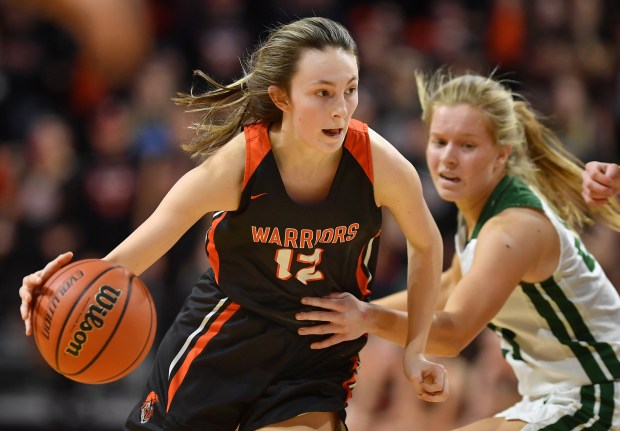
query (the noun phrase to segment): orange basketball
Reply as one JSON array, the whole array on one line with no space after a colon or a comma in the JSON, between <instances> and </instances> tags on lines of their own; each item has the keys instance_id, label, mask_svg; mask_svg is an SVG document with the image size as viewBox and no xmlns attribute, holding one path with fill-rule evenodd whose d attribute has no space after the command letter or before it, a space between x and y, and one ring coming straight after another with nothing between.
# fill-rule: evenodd
<instances>
[{"instance_id":1,"label":"orange basketball","mask_svg":"<svg viewBox=\"0 0 620 431\"><path fill-rule=\"evenodd\" d=\"M153 343L156 331L156 312L153 300L148 290L141 280L122 266L97 259L87 259L74 262L62 268L45 283L36 299L33 312L33 332L38 349L45 360L54 370L70 379L83 383L94 384L108 383L124 377L136 368L148 354Z\"/></svg>"}]
</instances>

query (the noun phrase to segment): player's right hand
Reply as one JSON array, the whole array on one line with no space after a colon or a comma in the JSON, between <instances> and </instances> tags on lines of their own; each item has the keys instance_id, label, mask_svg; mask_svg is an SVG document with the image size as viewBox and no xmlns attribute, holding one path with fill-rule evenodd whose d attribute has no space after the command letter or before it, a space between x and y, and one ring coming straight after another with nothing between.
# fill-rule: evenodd
<instances>
[{"instance_id":1,"label":"player's right hand","mask_svg":"<svg viewBox=\"0 0 620 431\"><path fill-rule=\"evenodd\" d=\"M620 193L620 166L614 163L608 163L593 161L586 164L582 176L582 194L585 200L589 205L600 206L607 204L609 200Z\"/></svg>"},{"instance_id":2,"label":"player's right hand","mask_svg":"<svg viewBox=\"0 0 620 431\"><path fill-rule=\"evenodd\" d=\"M60 255L46 265L43 269L28 275L23 278L22 285L19 290L19 295L21 299L20 312L25 324L25 334L28 336L32 334L32 311L33 301L41 287L55 272L70 262L73 257L73 252L67 252Z\"/></svg>"},{"instance_id":3,"label":"player's right hand","mask_svg":"<svg viewBox=\"0 0 620 431\"><path fill-rule=\"evenodd\" d=\"M429 402L443 402L449 397L449 388L447 372L443 365L428 360L421 354L417 352L411 352L406 346L404 357L404 366L405 376L413 385L420 399Z\"/></svg>"}]
</instances>

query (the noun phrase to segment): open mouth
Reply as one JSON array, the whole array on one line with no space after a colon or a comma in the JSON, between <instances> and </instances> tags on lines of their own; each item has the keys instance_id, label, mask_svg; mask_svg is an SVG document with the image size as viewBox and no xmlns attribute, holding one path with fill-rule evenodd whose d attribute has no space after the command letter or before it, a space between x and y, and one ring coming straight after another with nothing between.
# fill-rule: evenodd
<instances>
[{"instance_id":1,"label":"open mouth","mask_svg":"<svg viewBox=\"0 0 620 431\"><path fill-rule=\"evenodd\" d=\"M338 128L336 129L323 129L322 132L328 136L331 137L339 137L342 133L343 129L342 128Z\"/></svg>"},{"instance_id":2,"label":"open mouth","mask_svg":"<svg viewBox=\"0 0 620 431\"><path fill-rule=\"evenodd\" d=\"M449 176L444 174L440 174L439 177L443 180L445 180L453 183L457 183L461 181L460 178L452 176Z\"/></svg>"}]
</instances>

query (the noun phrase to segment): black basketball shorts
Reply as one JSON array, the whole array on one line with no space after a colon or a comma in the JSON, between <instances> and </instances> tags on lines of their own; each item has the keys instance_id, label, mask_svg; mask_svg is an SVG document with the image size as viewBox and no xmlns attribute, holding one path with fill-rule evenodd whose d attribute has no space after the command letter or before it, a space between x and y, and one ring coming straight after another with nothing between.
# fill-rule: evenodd
<instances>
[{"instance_id":1,"label":"black basketball shorts","mask_svg":"<svg viewBox=\"0 0 620 431\"><path fill-rule=\"evenodd\" d=\"M350 396L359 360L358 353L365 342L365 337L324 349L310 350L311 337L299 336L295 330L246 310L226 297L216 284L212 271L207 271L195 286L176 319L162 340L142 398L131 411L125 426L125 430L165 430L236 431L251 431L264 426L286 420L307 412L336 412L344 423L346 403Z\"/></svg>"}]
</instances>

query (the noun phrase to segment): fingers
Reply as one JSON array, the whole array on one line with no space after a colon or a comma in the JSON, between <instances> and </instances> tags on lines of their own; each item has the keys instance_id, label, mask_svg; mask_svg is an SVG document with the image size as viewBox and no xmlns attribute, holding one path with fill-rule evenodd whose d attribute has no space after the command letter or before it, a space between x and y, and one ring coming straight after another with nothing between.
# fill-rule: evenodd
<instances>
[{"instance_id":1,"label":"fingers","mask_svg":"<svg viewBox=\"0 0 620 431\"><path fill-rule=\"evenodd\" d=\"M339 309L338 304L337 297L334 296L334 294L323 297L305 297L301 299L302 304L324 309L337 311Z\"/></svg>"},{"instance_id":2,"label":"fingers","mask_svg":"<svg viewBox=\"0 0 620 431\"><path fill-rule=\"evenodd\" d=\"M418 395L420 399L430 402L442 402L446 400L449 394L447 373L443 367L437 373L433 372L434 373L425 374L420 386Z\"/></svg>"},{"instance_id":3,"label":"fingers","mask_svg":"<svg viewBox=\"0 0 620 431\"><path fill-rule=\"evenodd\" d=\"M31 306L35 290L40 287L43 283L40 270L23 278L22 285L19 290L19 295L21 299L20 310L20 314L25 324L25 331L26 335L31 335L32 331L31 324Z\"/></svg>"},{"instance_id":4,"label":"fingers","mask_svg":"<svg viewBox=\"0 0 620 431\"><path fill-rule=\"evenodd\" d=\"M324 335L331 334L331 336L323 340L316 342L314 342L310 345L311 349L321 349L326 348L347 340L348 339L337 331L334 325L328 324L323 324L321 325L317 325L305 327L298 328L298 334L303 336L306 335Z\"/></svg>"},{"instance_id":5,"label":"fingers","mask_svg":"<svg viewBox=\"0 0 620 431\"><path fill-rule=\"evenodd\" d=\"M584 188L582 195L585 201L588 205L597 206L602 206L608 203L609 201L609 197L600 197L600 194L595 195L589 190Z\"/></svg>"},{"instance_id":6,"label":"fingers","mask_svg":"<svg viewBox=\"0 0 620 431\"><path fill-rule=\"evenodd\" d=\"M447 372L443 365L426 360L422 355L417 355L409 357L405 362L405 374L416 390L419 398L425 401L432 402L442 402L446 400L449 394Z\"/></svg>"},{"instance_id":7,"label":"fingers","mask_svg":"<svg viewBox=\"0 0 620 431\"><path fill-rule=\"evenodd\" d=\"M368 332L364 323L363 311L360 307L362 303L350 293L340 292L321 297L307 297L302 299L302 304L316 308L296 313L295 318L300 321L310 321L314 323L298 329L299 335L331 335L327 339L313 344L311 348L325 348L341 342L356 339Z\"/></svg>"},{"instance_id":8,"label":"fingers","mask_svg":"<svg viewBox=\"0 0 620 431\"><path fill-rule=\"evenodd\" d=\"M582 194L585 201L590 205L600 206L601 205L605 205L614 194L613 185L613 179L604 172L606 168L588 164L582 174Z\"/></svg>"},{"instance_id":9,"label":"fingers","mask_svg":"<svg viewBox=\"0 0 620 431\"><path fill-rule=\"evenodd\" d=\"M25 326L25 334L28 336L32 334L32 319L31 313L34 297L43 284L59 269L70 261L74 255L71 251L60 255L46 265L44 269L35 272L24 277L22 281L22 285L18 292L21 299L20 310L20 314Z\"/></svg>"},{"instance_id":10,"label":"fingers","mask_svg":"<svg viewBox=\"0 0 620 431\"><path fill-rule=\"evenodd\" d=\"M327 348L337 344L343 341L345 341L344 339L336 335L334 335L324 340L318 341L320 342L315 342L310 345L311 349L315 350Z\"/></svg>"},{"instance_id":11,"label":"fingers","mask_svg":"<svg viewBox=\"0 0 620 431\"><path fill-rule=\"evenodd\" d=\"M609 163L605 168L605 176L611 179L612 181L617 180L620 178L620 165L613 163Z\"/></svg>"},{"instance_id":12,"label":"fingers","mask_svg":"<svg viewBox=\"0 0 620 431\"><path fill-rule=\"evenodd\" d=\"M309 326L298 328L298 335L321 335L332 334L336 332L334 326L330 324L321 324L317 325Z\"/></svg>"},{"instance_id":13,"label":"fingers","mask_svg":"<svg viewBox=\"0 0 620 431\"><path fill-rule=\"evenodd\" d=\"M610 164L596 161L592 161L585 164L584 169L587 174L592 177L600 176L604 176Z\"/></svg>"},{"instance_id":14,"label":"fingers","mask_svg":"<svg viewBox=\"0 0 620 431\"><path fill-rule=\"evenodd\" d=\"M323 311L313 310L309 311L299 312L295 314L296 319L302 321L330 322L334 323L340 321L340 314L329 311Z\"/></svg>"},{"instance_id":15,"label":"fingers","mask_svg":"<svg viewBox=\"0 0 620 431\"><path fill-rule=\"evenodd\" d=\"M305 297L301 299L302 304L312 306L324 310L314 310L299 312L295 314L296 320L311 321L317 321L334 322L340 320L341 318L339 313L333 313L343 311L343 305L333 294L323 297Z\"/></svg>"},{"instance_id":16,"label":"fingers","mask_svg":"<svg viewBox=\"0 0 620 431\"><path fill-rule=\"evenodd\" d=\"M432 393L424 392L418 395L418 397L422 400L429 402L443 402L447 400L449 396L449 395L448 391L440 391L442 392L438 392Z\"/></svg>"},{"instance_id":17,"label":"fingers","mask_svg":"<svg viewBox=\"0 0 620 431\"><path fill-rule=\"evenodd\" d=\"M423 379L421 386L424 392L430 394L434 394L443 392L447 379L445 379L445 370L441 370L441 372L430 374L426 374Z\"/></svg>"},{"instance_id":18,"label":"fingers","mask_svg":"<svg viewBox=\"0 0 620 431\"><path fill-rule=\"evenodd\" d=\"M53 274L59 269L67 264L71 260L73 256L73 252L67 252L60 255L53 260L49 262L41 272L41 276L44 282Z\"/></svg>"}]
</instances>

